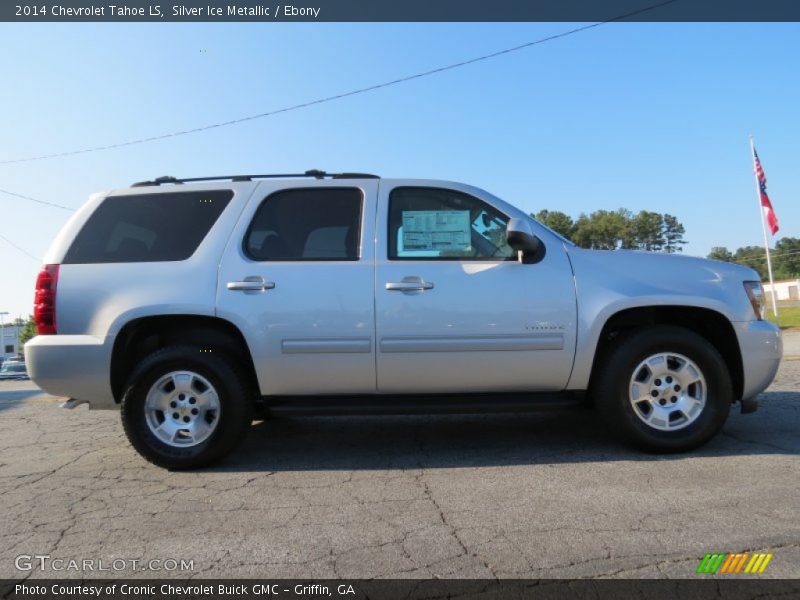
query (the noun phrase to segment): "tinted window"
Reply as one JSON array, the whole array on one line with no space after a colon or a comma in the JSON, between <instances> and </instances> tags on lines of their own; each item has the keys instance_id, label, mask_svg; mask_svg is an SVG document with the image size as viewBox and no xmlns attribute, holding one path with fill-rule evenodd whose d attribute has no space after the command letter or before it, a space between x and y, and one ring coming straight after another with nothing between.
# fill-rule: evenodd
<instances>
[{"instance_id":1,"label":"tinted window","mask_svg":"<svg viewBox=\"0 0 800 600\"><path fill-rule=\"evenodd\" d=\"M442 260L503 260L512 258L516 255L506 241L506 226L509 218L478 198L457 191L440 188L415 188L408 187L394 189L390 195L389 212L389 259Z\"/></svg>"},{"instance_id":2,"label":"tinted window","mask_svg":"<svg viewBox=\"0 0 800 600\"><path fill-rule=\"evenodd\" d=\"M217 190L107 197L97 208L87 221L67 252L64 263L97 263L175 261L185 260L193 254L232 197L233 192L229 190Z\"/></svg>"},{"instance_id":3,"label":"tinted window","mask_svg":"<svg viewBox=\"0 0 800 600\"><path fill-rule=\"evenodd\" d=\"M246 254L255 260L264 261L307 260L357 260L359 255L360 220L362 205L362 195L360 190L351 188L308 188L279 191L269 196L258 208L245 238L244 247Z\"/></svg>"}]
</instances>

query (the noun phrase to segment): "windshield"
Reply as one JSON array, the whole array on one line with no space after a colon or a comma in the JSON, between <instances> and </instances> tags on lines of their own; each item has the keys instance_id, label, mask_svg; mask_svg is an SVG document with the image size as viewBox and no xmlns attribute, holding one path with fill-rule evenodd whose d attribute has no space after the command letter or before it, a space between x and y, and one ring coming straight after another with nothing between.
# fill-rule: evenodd
<instances>
[{"instance_id":1,"label":"windshield","mask_svg":"<svg viewBox=\"0 0 800 600\"><path fill-rule=\"evenodd\" d=\"M25 364L21 363L6 363L0 369L0 373L23 373L26 371Z\"/></svg>"}]
</instances>

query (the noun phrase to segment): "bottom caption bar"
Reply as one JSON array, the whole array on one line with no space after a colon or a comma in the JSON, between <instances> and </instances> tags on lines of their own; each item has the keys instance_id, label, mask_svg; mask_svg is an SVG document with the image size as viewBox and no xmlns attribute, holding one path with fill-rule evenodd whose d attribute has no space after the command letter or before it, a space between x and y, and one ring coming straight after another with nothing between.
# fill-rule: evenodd
<instances>
[{"instance_id":1,"label":"bottom caption bar","mask_svg":"<svg viewBox=\"0 0 800 600\"><path fill-rule=\"evenodd\" d=\"M213 600L217 599L280 598L379 600L434 600L439 598L478 599L535 598L600 600L604 599L651 598L684 600L698 598L800 598L800 580L732 579L713 579L647 580L480 580L421 580L417 579L387 580L210 580L75 580L29 579L24 581L0 580L0 597L4 600L23 600L56 599L63 600L104 599L184 599Z\"/></svg>"}]
</instances>

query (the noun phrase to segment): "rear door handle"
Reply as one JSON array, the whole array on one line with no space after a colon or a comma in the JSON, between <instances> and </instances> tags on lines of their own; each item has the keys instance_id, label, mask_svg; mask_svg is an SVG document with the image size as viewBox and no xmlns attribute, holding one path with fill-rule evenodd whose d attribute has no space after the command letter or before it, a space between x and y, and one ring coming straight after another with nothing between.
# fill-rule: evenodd
<instances>
[{"instance_id":1,"label":"rear door handle","mask_svg":"<svg viewBox=\"0 0 800 600\"><path fill-rule=\"evenodd\" d=\"M240 281L231 281L227 282L227 289L234 291L263 291L275 288L275 283L273 282L265 281L261 276L250 276Z\"/></svg>"},{"instance_id":2,"label":"rear door handle","mask_svg":"<svg viewBox=\"0 0 800 600\"><path fill-rule=\"evenodd\" d=\"M385 285L385 289L389 291L414 292L420 292L433 289L434 287L434 283L424 281L421 277L415 276L404 277L400 282L387 282Z\"/></svg>"}]
</instances>

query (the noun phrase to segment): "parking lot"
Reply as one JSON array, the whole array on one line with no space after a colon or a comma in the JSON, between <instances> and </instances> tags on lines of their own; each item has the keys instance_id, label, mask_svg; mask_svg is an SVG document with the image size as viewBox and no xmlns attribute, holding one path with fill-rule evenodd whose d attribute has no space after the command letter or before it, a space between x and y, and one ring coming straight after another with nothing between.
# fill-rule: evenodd
<instances>
[{"instance_id":1,"label":"parking lot","mask_svg":"<svg viewBox=\"0 0 800 600\"><path fill-rule=\"evenodd\" d=\"M755 415L732 413L723 433L701 450L678 456L647 456L622 447L606 434L592 411L480 416L285 418L256 423L238 451L224 463L205 471L170 473L145 463L126 443L116 412L57 409L59 400L43 394L28 382L0 383L0 577L307 577L691 577L706 552L773 551L774 557L763 577L800 577L800 359L788 357ZM191 570L145 571L139 564L112 571L49 570L17 571L15 557L42 554L67 561L192 561Z\"/></svg>"}]
</instances>

